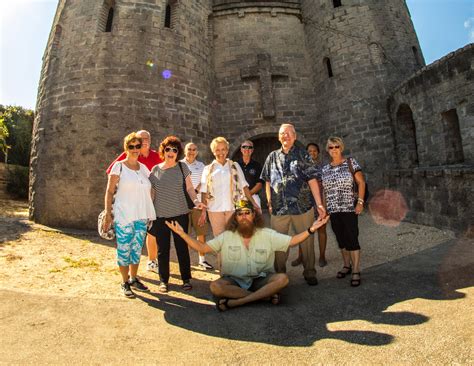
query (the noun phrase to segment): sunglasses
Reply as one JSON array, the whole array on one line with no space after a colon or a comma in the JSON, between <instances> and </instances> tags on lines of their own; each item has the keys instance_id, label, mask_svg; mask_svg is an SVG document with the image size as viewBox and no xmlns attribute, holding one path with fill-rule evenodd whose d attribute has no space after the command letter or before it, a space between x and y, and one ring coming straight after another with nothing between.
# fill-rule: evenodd
<instances>
[{"instance_id":1,"label":"sunglasses","mask_svg":"<svg viewBox=\"0 0 474 366\"><path fill-rule=\"evenodd\" d=\"M336 145L332 146L328 146L329 151L330 150L334 149L338 149L341 147L339 145Z\"/></svg>"},{"instance_id":2,"label":"sunglasses","mask_svg":"<svg viewBox=\"0 0 474 366\"><path fill-rule=\"evenodd\" d=\"M126 146L128 147L128 150L132 150L137 149L137 150L141 149L142 145L140 144L136 144L138 145L130 145Z\"/></svg>"},{"instance_id":3,"label":"sunglasses","mask_svg":"<svg viewBox=\"0 0 474 366\"><path fill-rule=\"evenodd\" d=\"M253 146L243 145L245 146L241 146L242 149L251 150L253 149Z\"/></svg>"},{"instance_id":4,"label":"sunglasses","mask_svg":"<svg viewBox=\"0 0 474 366\"><path fill-rule=\"evenodd\" d=\"M236 215L239 216L245 216L243 215L247 216L252 214L252 211L248 210L241 210L237 212Z\"/></svg>"},{"instance_id":5,"label":"sunglasses","mask_svg":"<svg viewBox=\"0 0 474 366\"><path fill-rule=\"evenodd\" d=\"M172 152L177 154L178 153L178 149L173 147L167 147L163 150L166 152L168 152L172 151Z\"/></svg>"}]
</instances>

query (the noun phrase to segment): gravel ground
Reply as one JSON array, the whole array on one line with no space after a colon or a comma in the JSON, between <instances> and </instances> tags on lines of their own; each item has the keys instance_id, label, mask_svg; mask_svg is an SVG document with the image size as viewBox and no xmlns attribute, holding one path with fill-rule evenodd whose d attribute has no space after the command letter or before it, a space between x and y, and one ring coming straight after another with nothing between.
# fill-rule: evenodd
<instances>
[{"instance_id":1,"label":"gravel ground","mask_svg":"<svg viewBox=\"0 0 474 366\"><path fill-rule=\"evenodd\" d=\"M360 218L360 240L362 248L362 286L356 289L350 288L348 281L333 278L342 265L330 227L327 254L328 266L318 269L319 286L308 287L301 276L302 267L289 267L290 285L283 293L283 303L277 307L261 303L223 313L215 312L208 288L208 282L219 275L193 267L193 291L185 293L180 289L179 273L174 256L172 265L171 290L166 296L157 293L158 279L156 274L140 271L152 292L132 300L124 299L119 292L120 277L115 265L115 250L112 244L87 231L60 231L29 222L26 218L27 204L14 201L0 201L0 293L3 299L0 306L0 364L63 364L72 362L82 364L169 364L188 364L195 361L205 364L473 364L473 306L474 284L472 240L457 238L450 232L408 223L377 225L367 213ZM290 260L296 258L296 249L291 249ZM193 251L192 264L198 260Z\"/></svg>"}]
</instances>

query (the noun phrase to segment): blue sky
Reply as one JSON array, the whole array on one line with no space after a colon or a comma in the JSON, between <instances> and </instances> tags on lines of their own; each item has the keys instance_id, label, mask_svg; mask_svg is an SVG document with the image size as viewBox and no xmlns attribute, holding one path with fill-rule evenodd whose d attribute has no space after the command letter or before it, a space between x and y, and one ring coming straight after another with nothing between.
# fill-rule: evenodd
<instances>
[{"instance_id":1,"label":"blue sky","mask_svg":"<svg viewBox=\"0 0 474 366\"><path fill-rule=\"evenodd\" d=\"M34 109L43 54L57 5L57 0L0 0L0 104L7 105L18 105ZM474 0L406 0L408 4L426 62L430 63L446 54L474 41ZM378 0L388 2L393 0Z\"/></svg>"}]
</instances>

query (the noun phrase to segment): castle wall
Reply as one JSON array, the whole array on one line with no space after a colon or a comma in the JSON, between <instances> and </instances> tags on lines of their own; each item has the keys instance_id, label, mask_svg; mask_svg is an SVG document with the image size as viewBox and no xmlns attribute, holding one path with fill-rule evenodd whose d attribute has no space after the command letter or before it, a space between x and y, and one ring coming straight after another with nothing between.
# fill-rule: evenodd
<instances>
[{"instance_id":1,"label":"castle wall","mask_svg":"<svg viewBox=\"0 0 474 366\"><path fill-rule=\"evenodd\" d=\"M171 133L200 142L209 140L209 107L208 100L210 73L209 66L209 44L207 34L207 18L210 12L210 1L191 2L185 1L177 2L173 12L173 28L164 28L165 0L119 1L100 2L90 0L78 2L63 1L57 9L62 11L56 18L53 30L60 29L60 35L55 37L53 33L46 52L49 61L43 72L38 103L38 116L35 122L30 196L31 204L30 216L37 222L56 226L95 227L97 214L102 208L106 181L105 168L122 150L122 138L129 133L143 128L150 131L154 140L151 144L156 147L161 138ZM104 10L107 4L114 5L112 32L104 32ZM170 70L172 76L166 79L161 75L164 69Z\"/></svg>"},{"instance_id":2,"label":"castle wall","mask_svg":"<svg viewBox=\"0 0 474 366\"><path fill-rule=\"evenodd\" d=\"M422 66L424 62L420 50L416 59L412 47L420 49L410 16L403 0L384 1L368 0L342 0L342 6L335 8L330 0L302 0L303 20L305 24L306 43L311 56L311 61L314 74L315 102L317 111L316 122L320 128L320 142L324 145L327 138L332 135L340 136L344 139L347 150L344 154L354 156L360 162L372 188L382 186L382 169L393 166L394 161L390 122L386 110L386 100L392 88ZM330 60L333 76L329 77L326 59Z\"/></svg>"},{"instance_id":3,"label":"castle wall","mask_svg":"<svg viewBox=\"0 0 474 366\"><path fill-rule=\"evenodd\" d=\"M473 85L474 55L474 43L450 54L421 70L415 75L398 86L389 100L389 110L393 125L395 147L398 157L397 168L385 172L385 183L387 188L398 190L403 194L411 211L406 219L429 225L451 229L461 232L470 230L472 236L472 218L474 214L473 196L474 192L474 89ZM403 133L410 122L413 126L413 133L409 134ZM407 113L400 113L401 109L410 112L407 119ZM414 142L408 143L411 138Z\"/></svg>"},{"instance_id":4,"label":"castle wall","mask_svg":"<svg viewBox=\"0 0 474 366\"><path fill-rule=\"evenodd\" d=\"M316 138L319 131L315 125L315 111L310 62L304 40L304 27L300 20L300 1L250 2L235 4L230 1L216 1L214 6L213 21L214 40L213 45L213 102L212 115L216 133L226 136L231 142L232 150L236 148L242 139L263 136L271 136L276 138L279 125L287 121L293 122L301 139ZM271 64L273 77L266 78L271 81L271 85L265 84L260 77L245 77L245 75L257 71L258 62ZM273 115L271 110L274 106Z\"/></svg>"}]
</instances>

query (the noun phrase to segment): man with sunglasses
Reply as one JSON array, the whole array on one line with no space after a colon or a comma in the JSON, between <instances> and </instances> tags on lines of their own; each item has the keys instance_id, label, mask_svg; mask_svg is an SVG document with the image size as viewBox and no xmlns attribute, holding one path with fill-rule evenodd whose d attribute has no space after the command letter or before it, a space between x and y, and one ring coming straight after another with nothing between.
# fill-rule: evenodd
<instances>
[{"instance_id":1,"label":"man with sunglasses","mask_svg":"<svg viewBox=\"0 0 474 366\"><path fill-rule=\"evenodd\" d=\"M285 235L264 227L263 217L255 211L251 203L247 201L240 201L236 206L224 232L206 243L202 243L188 235L176 221L166 222L168 227L183 238L189 246L203 253L210 252L221 253L221 278L210 283L210 289L213 295L217 298L216 305L217 310L223 311L252 302L268 298L274 306L280 302L280 292L289 282L288 276L284 273L274 273L274 266L275 252L280 251L286 252L290 246L294 246L309 238L316 230L327 222L328 217L320 218L299 234L292 236Z\"/></svg>"},{"instance_id":2,"label":"man with sunglasses","mask_svg":"<svg viewBox=\"0 0 474 366\"><path fill-rule=\"evenodd\" d=\"M246 180L249 186L250 193L257 204L261 207L261 202L258 193L262 188L264 182L260 178L260 176L262 169L261 165L256 161L252 159L252 155L254 151L254 147L253 143L249 140L244 140L241 145L241 152L242 156L237 162L242 169Z\"/></svg>"},{"instance_id":3,"label":"man with sunglasses","mask_svg":"<svg viewBox=\"0 0 474 366\"><path fill-rule=\"evenodd\" d=\"M271 215L271 228L286 235L292 225L296 231L300 231L309 226L314 219L313 201L311 199L311 194L316 203L319 217L323 218L327 215L322 202L318 181L319 170L313 163L309 155L305 149L295 145L296 139L295 127L289 123L280 125L279 134L279 140L281 144L281 148L270 153L267 158L262 171L261 177L265 182L265 190L269 211ZM314 244L312 238L307 238L300 246L302 253L303 275L308 285L313 286L319 284L316 277ZM277 253L275 259L275 270L279 273L286 273L286 264L289 251Z\"/></svg>"},{"instance_id":4,"label":"man with sunglasses","mask_svg":"<svg viewBox=\"0 0 474 366\"><path fill-rule=\"evenodd\" d=\"M142 140L142 142L138 148L140 150L140 154L138 158L138 161L146 166L151 171L154 166L162 162L158 152L150 148L151 144L151 136L149 132L145 130L141 130L136 133ZM147 270L153 272L158 273L158 265L157 256L158 250L156 238L148 233L146 239L147 252L148 254ZM113 166L116 162L125 160L127 156L125 152L124 152L115 159L109 166L105 172L108 176Z\"/></svg>"}]
</instances>

